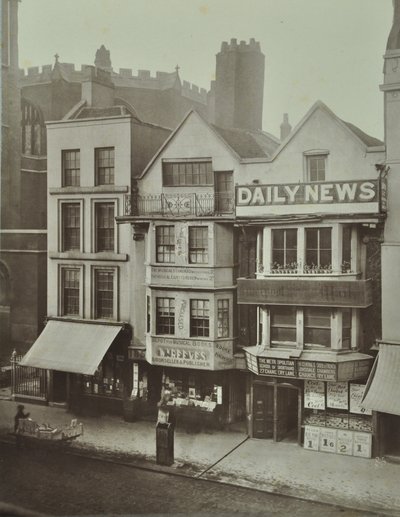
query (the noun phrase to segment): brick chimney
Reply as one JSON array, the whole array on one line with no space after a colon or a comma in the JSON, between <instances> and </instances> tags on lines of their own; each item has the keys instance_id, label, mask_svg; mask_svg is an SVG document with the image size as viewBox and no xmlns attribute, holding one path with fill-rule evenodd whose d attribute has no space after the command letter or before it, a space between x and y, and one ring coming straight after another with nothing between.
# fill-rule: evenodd
<instances>
[{"instance_id":1,"label":"brick chimney","mask_svg":"<svg viewBox=\"0 0 400 517\"><path fill-rule=\"evenodd\" d=\"M280 139L281 141L285 140L290 133L292 129L292 127L289 122L289 118L287 113L284 113L283 117L283 121L280 126Z\"/></svg>"}]
</instances>

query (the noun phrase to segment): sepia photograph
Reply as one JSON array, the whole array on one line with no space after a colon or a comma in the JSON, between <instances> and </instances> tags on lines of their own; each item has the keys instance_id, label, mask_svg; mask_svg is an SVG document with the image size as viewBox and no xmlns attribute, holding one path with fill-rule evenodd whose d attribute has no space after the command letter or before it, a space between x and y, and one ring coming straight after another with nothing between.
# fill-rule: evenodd
<instances>
[{"instance_id":1,"label":"sepia photograph","mask_svg":"<svg viewBox=\"0 0 400 517\"><path fill-rule=\"evenodd\" d=\"M374 517L400 514L400 0L1 0L0 359L0 516L47 517L173 515L191 516L254 515L285 517Z\"/></svg>"}]
</instances>

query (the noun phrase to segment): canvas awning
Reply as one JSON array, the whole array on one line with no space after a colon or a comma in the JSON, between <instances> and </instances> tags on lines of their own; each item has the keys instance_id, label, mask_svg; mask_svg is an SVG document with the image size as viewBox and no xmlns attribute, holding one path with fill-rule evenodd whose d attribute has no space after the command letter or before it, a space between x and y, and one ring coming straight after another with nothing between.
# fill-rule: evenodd
<instances>
[{"instance_id":1,"label":"canvas awning","mask_svg":"<svg viewBox=\"0 0 400 517\"><path fill-rule=\"evenodd\" d=\"M363 397L362 406L368 409L396 415L400 415L400 346L396 345L380 344L379 352L369 377Z\"/></svg>"},{"instance_id":2,"label":"canvas awning","mask_svg":"<svg viewBox=\"0 0 400 517\"><path fill-rule=\"evenodd\" d=\"M107 325L55 320L49 320L42 332L20 363L21 365L80 374L93 375L113 341L121 329L123 325Z\"/></svg>"}]
</instances>

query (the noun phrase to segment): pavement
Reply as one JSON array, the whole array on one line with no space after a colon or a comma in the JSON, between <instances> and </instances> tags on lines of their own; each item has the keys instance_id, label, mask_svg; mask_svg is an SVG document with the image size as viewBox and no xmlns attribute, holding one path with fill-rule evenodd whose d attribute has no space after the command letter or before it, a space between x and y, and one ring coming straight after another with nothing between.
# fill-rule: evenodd
<instances>
[{"instance_id":1,"label":"pavement","mask_svg":"<svg viewBox=\"0 0 400 517\"><path fill-rule=\"evenodd\" d=\"M69 452L126 464L140 468L160 471L178 475L201 478L309 500L322 502L360 510L377 512L381 515L400 515L400 465L379 459L366 459L305 450L294 443L279 442L275 443L270 440L249 439L243 429L192 433L176 429L174 443L175 463L170 467L156 465L155 423L146 421L126 422L119 417L102 416L98 417L77 417L84 425L84 435L67 445ZM54 427L66 425L76 416L62 408L26 404L25 409L37 423L48 423ZM0 400L0 439L9 440L17 404L9 400Z\"/></svg>"}]
</instances>

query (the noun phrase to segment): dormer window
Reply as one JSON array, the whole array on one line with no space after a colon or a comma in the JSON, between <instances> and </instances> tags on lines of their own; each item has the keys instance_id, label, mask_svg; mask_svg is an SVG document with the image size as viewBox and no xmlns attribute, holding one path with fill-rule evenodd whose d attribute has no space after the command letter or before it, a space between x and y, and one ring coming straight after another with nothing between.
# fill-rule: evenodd
<instances>
[{"instance_id":1,"label":"dormer window","mask_svg":"<svg viewBox=\"0 0 400 517\"><path fill-rule=\"evenodd\" d=\"M304 152L306 174L305 174L307 182L321 182L326 181L326 175L327 161L328 151L316 150Z\"/></svg>"}]
</instances>

